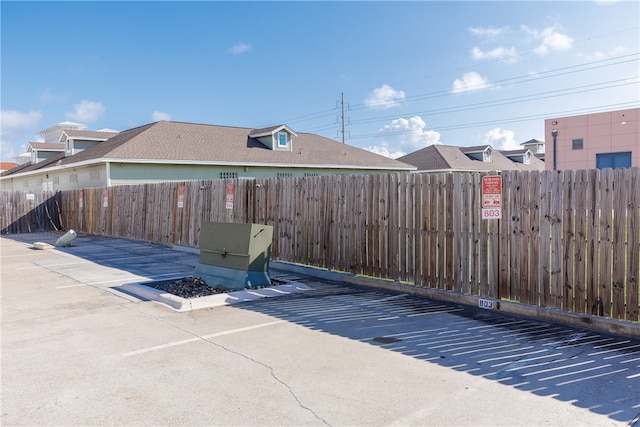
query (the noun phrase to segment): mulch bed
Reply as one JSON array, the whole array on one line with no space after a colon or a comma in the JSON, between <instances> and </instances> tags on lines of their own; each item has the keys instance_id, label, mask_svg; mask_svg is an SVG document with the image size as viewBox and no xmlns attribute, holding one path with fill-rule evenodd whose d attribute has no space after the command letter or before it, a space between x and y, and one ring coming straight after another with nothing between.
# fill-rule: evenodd
<instances>
[{"instance_id":1,"label":"mulch bed","mask_svg":"<svg viewBox=\"0 0 640 427\"><path fill-rule=\"evenodd\" d=\"M173 280L147 283L144 285L167 292L182 298L195 298L223 293L229 293L237 290L225 289L207 285L204 280L198 277L188 277L177 280ZM271 286L287 283L282 281L271 279Z\"/></svg>"}]
</instances>

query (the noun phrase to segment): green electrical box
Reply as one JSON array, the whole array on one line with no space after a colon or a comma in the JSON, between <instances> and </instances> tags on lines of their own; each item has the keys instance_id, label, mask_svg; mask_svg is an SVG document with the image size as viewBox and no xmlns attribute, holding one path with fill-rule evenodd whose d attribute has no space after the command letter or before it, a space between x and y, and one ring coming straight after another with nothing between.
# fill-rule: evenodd
<instances>
[{"instance_id":1,"label":"green electrical box","mask_svg":"<svg viewBox=\"0 0 640 427\"><path fill-rule=\"evenodd\" d=\"M273 234L273 227L266 225L246 223L228 223L206 222L202 224L200 235L200 259L193 277L201 277L208 285L228 289L242 289L256 287L270 286L271 284L268 272Z\"/></svg>"}]
</instances>

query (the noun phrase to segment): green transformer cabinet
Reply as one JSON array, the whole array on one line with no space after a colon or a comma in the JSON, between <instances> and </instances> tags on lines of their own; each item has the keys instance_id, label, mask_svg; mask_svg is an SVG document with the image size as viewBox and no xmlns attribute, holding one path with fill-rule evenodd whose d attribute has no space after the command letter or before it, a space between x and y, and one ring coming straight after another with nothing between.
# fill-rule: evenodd
<instances>
[{"instance_id":1,"label":"green transformer cabinet","mask_svg":"<svg viewBox=\"0 0 640 427\"><path fill-rule=\"evenodd\" d=\"M272 285L268 273L273 233L273 226L247 223L232 223L204 222L201 227L199 244L200 252L199 263L194 273L194 277L200 277L210 286L233 290L268 286Z\"/></svg>"}]
</instances>

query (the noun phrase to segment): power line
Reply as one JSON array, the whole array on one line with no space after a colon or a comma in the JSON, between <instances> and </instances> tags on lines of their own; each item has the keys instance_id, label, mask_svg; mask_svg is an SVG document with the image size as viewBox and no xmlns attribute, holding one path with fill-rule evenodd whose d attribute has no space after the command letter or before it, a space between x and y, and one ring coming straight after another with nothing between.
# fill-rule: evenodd
<instances>
[{"instance_id":1,"label":"power line","mask_svg":"<svg viewBox=\"0 0 640 427\"><path fill-rule=\"evenodd\" d=\"M411 116L424 114L435 115L476 109L481 106L486 108L505 105L523 101L525 100L530 101L559 96L564 96L595 91L634 84L636 84L640 81L638 77L634 77L636 81L632 81L628 78L615 80L587 85L579 86L540 93L523 95L515 97L501 99L470 104L465 104L464 106L450 107L414 112L407 114ZM390 115L353 121L353 124L359 124L375 122L382 120L388 120L397 117L397 115ZM605 84L610 85L603 87L593 87Z\"/></svg>"},{"instance_id":2,"label":"power line","mask_svg":"<svg viewBox=\"0 0 640 427\"><path fill-rule=\"evenodd\" d=\"M624 55L606 59L579 64L540 72L533 75L528 74L497 80L485 89L496 88L501 83L506 83L517 84L560 76L572 73L592 70L632 62L638 61L640 56L640 52ZM415 95L396 100L397 103L402 104L418 100L432 99L451 95L452 91L448 89ZM355 110L370 108L368 104L357 104L351 108ZM619 62L608 64L602 64L613 60L626 59ZM578 70L574 69L587 66L589 65L595 65L595 66ZM635 56L635 59L628 59Z\"/></svg>"},{"instance_id":3,"label":"power line","mask_svg":"<svg viewBox=\"0 0 640 427\"><path fill-rule=\"evenodd\" d=\"M523 122L544 119L549 117L578 114L585 114L606 111L613 109L617 109L634 108L640 106L636 100L631 102L596 106L579 109L547 113L542 114L503 119L480 122L468 123L446 126L441 126L437 127L438 131L466 129L469 128L500 124ZM383 134L377 133L352 136L351 139L358 139L384 137L411 134L412 130L406 131L390 132Z\"/></svg>"},{"instance_id":4,"label":"power line","mask_svg":"<svg viewBox=\"0 0 640 427\"><path fill-rule=\"evenodd\" d=\"M494 107L518 102L552 98L590 92L624 86L638 84L638 76L629 78L614 80L567 88L541 93L531 94L508 98L454 107L408 113L405 114L411 116L423 114L436 115L464 111L473 109ZM533 76L529 75L518 76L504 79L494 82L494 84L508 82L515 84L555 77L572 73L576 73L638 61L639 52L631 54L554 69L539 73ZM409 100L436 98L451 95L451 91L447 90L412 96ZM362 124L397 118L397 115L390 116L386 115L354 121L353 124ZM333 128L328 124L312 128L316 131ZM441 130L480 126L480 123L469 126L456 126L452 128L437 128ZM372 135L360 135L349 138L358 139ZM353 109L362 109L364 104L360 104Z\"/></svg>"}]
</instances>

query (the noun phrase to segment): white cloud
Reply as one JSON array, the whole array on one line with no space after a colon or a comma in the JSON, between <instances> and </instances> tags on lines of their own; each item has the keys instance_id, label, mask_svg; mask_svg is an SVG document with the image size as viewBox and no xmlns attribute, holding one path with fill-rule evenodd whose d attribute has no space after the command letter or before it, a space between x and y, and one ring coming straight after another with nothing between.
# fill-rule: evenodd
<instances>
[{"instance_id":1,"label":"white cloud","mask_svg":"<svg viewBox=\"0 0 640 427\"><path fill-rule=\"evenodd\" d=\"M364 150L366 150L382 156L394 159L404 156L406 153L402 151L398 151L390 152L388 148L383 146L369 146L364 148Z\"/></svg>"},{"instance_id":2,"label":"white cloud","mask_svg":"<svg viewBox=\"0 0 640 427\"><path fill-rule=\"evenodd\" d=\"M66 113L66 117L82 122L92 122L96 121L99 117L103 115L105 111L105 108L102 103L85 100L83 100L78 104L74 104L74 110L70 112Z\"/></svg>"},{"instance_id":3,"label":"white cloud","mask_svg":"<svg viewBox=\"0 0 640 427\"><path fill-rule=\"evenodd\" d=\"M493 39L497 37L502 34L505 30L504 28L484 27L472 27L468 30L474 35L490 39Z\"/></svg>"},{"instance_id":4,"label":"white cloud","mask_svg":"<svg viewBox=\"0 0 640 427\"><path fill-rule=\"evenodd\" d=\"M252 47L250 44L247 44L242 42L238 42L229 48L229 52L233 55L240 55L249 51Z\"/></svg>"},{"instance_id":5,"label":"white cloud","mask_svg":"<svg viewBox=\"0 0 640 427\"><path fill-rule=\"evenodd\" d=\"M623 54L628 50L624 47L620 46L607 51L609 52L596 51L592 53L578 53L577 56L584 59L589 60L598 60L606 58Z\"/></svg>"},{"instance_id":6,"label":"white cloud","mask_svg":"<svg viewBox=\"0 0 640 427\"><path fill-rule=\"evenodd\" d=\"M517 57L516 49L513 47L510 48L500 47L487 51L482 51L479 47L474 47L471 52L472 57L476 60L489 59L506 59L510 61L515 61Z\"/></svg>"},{"instance_id":7,"label":"white cloud","mask_svg":"<svg viewBox=\"0 0 640 427\"><path fill-rule=\"evenodd\" d=\"M152 119L154 122L159 121L171 121L171 116L167 113L159 111L154 111L152 114Z\"/></svg>"},{"instance_id":8,"label":"white cloud","mask_svg":"<svg viewBox=\"0 0 640 427\"><path fill-rule=\"evenodd\" d=\"M453 82L451 92L454 93L468 92L483 89L489 87L488 81L486 78L475 72L467 72L469 73L464 73L462 79L457 79Z\"/></svg>"},{"instance_id":9,"label":"white cloud","mask_svg":"<svg viewBox=\"0 0 640 427\"><path fill-rule=\"evenodd\" d=\"M563 51L571 49L574 41L571 37L561 32L562 30L556 26L546 28L541 31L535 30L523 25L522 30L530 35L536 40L541 41L540 45L534 49L534 52L541 56L545 55L551 51Z\"/></svg>"},{"instance_id":10,"label":"white cloud","mask_svg":"<svg viewBox=\"0 0 640 427\"><path fill-rule=\"evenodd\" d=\"M2 110L0 113L0 124L3 136L5 132L22 131L29 129L38 123L42 117L42 113L39 111L32 111L25 113L13 110Z\"/></svg>"},{"instance_id":11,"label":"white cloud","mask_svg":"<svg viewBox=\"0 0 640 427\"><path fill-rule=\"evenodd\" d=\"M484 143L492 145L496 150L516 150L524 148L516 141L514 131L500 128L494 128L487 132L484 136Z\"/></svg>"},{"instance_id":12,"label":"white cloud","mask_svg":"<svg viewBox=\"0 0 640 427\"><path fill-rule=\"evenodd\" d=\"M0 161L15 161L15 157L26 150L24 143L20 144L20 141L24 141L37 132L35 128L39 123L42 118L42 113L39 111L21 112L13 110L0 110L0 127L1 131L0 140Z\"/></svg>"},{"instance_id":13,"label":"white cloud","mask_svg":"<svg viewBox=\"0 0 640 427\"><path fill-rule=\"evenodd\" d=\"M399 106L398 100L404 99L405 95L404 91L396 90L384 83L381 87L374 89L364 101L365 105L370 108L390 108Z\"/></svg>"},{"instance_id":14,"label":"white cloud","mask_svg":"<svg viewBox=\"0 0 640 427\"><path fill-rule=\"evenodd\" d=\"M382 144L377 146L370 146L363 149L392 158L398 158L408 153L416 151L429 145L440 144L440 133L433 130L425 130L426 124L420 116L415 116L408 119L402 118L395 119L378 131L383 139Z\"/></svg>"}]
</instances>

